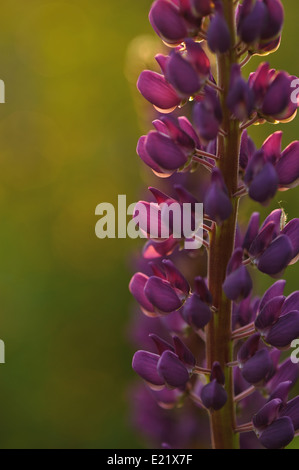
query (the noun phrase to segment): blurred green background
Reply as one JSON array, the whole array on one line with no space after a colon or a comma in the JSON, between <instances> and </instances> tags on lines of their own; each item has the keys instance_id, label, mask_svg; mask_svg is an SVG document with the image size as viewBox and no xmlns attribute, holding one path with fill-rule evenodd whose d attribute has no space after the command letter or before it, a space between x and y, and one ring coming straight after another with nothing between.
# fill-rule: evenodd
<instances>
[{"instance_id":1,"label":"blurred green background","mask_svg":"<svg viewBox=\"0 0 299 470\"><path fill-rule=\"evenodd\" d=\"M132 94L126 63L129 49L131 66L134 61L131 42L137 36L152 33L146 17L152 0L66 0L62 1L22 0L2 0L0 19L0 77L6 84L6 104L0 104L0 335L6 346L6 364L0 366L0 448L133 448L143 444L129 424L129 386L135 375L131 370L132 349L126 339L132 302L127 288L130 277L129 258L137 243L129 240L100 240L95 237L95 206L101 202L117 203L117 194L126 194L129 202L135 201L143 184L141 176L142 168L135 154L135 146L141 131L135 107L137 97ZM297 22L299 8L297 0L287 0L286 5L286 26L280 51L269 58L271 64L299 76ZM298 190L287 193L279 193L273 205L274 209L281 201L290 217L298 216ZM299 137L298 119L284 126L284 145ZM287 271L288 292L298 287L298 267L292 267ZM253 134L258 144L273 130L273 126L254 129ZM257 59L246 67L247 72L261 60ZM262 277L259 290L270 282Z\"/></svg>"}]
</instances>

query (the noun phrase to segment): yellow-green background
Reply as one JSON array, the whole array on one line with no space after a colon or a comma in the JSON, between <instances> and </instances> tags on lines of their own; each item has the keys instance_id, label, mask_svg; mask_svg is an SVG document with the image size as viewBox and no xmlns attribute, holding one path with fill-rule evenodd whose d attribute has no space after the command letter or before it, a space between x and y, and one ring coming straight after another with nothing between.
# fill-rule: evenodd
<instances>
[{"instance_id":1,"label":"yellow-green background","mask_svg":"<svg viewBox=\"0 0 299 470\"><path fill-rule=\"evenodd\" d=\"M141 167L135 154L135 147L140 130L131 89L124 73L128 46L136 36L151 32L147 17L151 0L66 0L62 1L22 0L2 0L0 12L0 77L6 84L6 104L0 104L0 337L6 344L6 365L0 365L0 448L91 448L130 448L143 445L129 425L129 383L136 378L131 370L132 350L127 339L131 300L127 287L130 276L129 256L137 243L127 240L98 240L94 233L96 205L101 202L116 203L118 194L126 194L129 202L136 200L142 184L140 173ZM289 0L285 2L286 26L280 51L270 58L271 65L299 75L298 51L299 45L297 20L299 9L297 0ZM273 207L282 201L290 217L298 216L298 190L279 194ZM284 144L299 137L298 119L285 127ZM291 267L287 274L289 291L298 287L298 267ZM274 127L268 126L254 130L257 143L261 143ZM252 61L246 71L259 61Z\"/></svg>"}]
</instances>

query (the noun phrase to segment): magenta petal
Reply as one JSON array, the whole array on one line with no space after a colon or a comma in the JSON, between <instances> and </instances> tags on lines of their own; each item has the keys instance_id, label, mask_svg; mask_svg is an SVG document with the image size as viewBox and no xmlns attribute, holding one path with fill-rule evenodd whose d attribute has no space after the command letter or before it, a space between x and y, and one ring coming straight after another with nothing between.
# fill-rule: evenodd
<instances>
[{"instance_id":1,"label":"magenta petal","mask_svg":"<svg viewBox=\"0 0 299 470\"><path fill-rule=\"evenodd\" d=\"M163 110L168 110L174 108L179 105L181 100L173 88L166 80L162 75L152 71L145 70L141 74L139 78L137 83L137 87L141 94L151 103L157 107Z\"/></svg>"},{"instance_id":2,"label":"magenta petal","mask_svg":"<svg viewBox=\"0 0 299 470\"><path fill-rule=\"evenodd\" d=\"M156 276L151 276L148 280L145 286L144 292L149 302L161 312L169 313L178 309L182 306L182 302L179 298L169 282L160 278Z\"/></svg>"},{"instance_id":3,"label":"magenta petal","mask_svg":"<svg viewBox=\"0 0 299 470\"><path fill-rule=\"evenodd\" d=\"M158 373L168 386L176 388L185 387L185 386L189 379L189 373L188 371L177 355L170 351L165 351L161 356L158 362L157 369Z\"/></svg>"},{"instance_id":4,"label":"magenta petal","mask_svg":"<svg viewBox=\"0 0 299 470\"><path fill-rule=\"evenodd\" d=\"M133 370L141 376L145 380L153 385L160 386L164 385L164 380L158 375L157 370L157 365L160 358L158 355L145 351L137 351L133 357L132 366Z\"/></svg>"}]
</instances>

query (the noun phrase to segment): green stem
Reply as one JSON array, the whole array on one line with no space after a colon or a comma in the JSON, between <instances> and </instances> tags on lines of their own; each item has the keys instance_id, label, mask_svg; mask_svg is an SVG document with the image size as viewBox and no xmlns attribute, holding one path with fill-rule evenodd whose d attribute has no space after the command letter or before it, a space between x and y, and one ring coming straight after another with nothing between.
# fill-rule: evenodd
<instances>
[{"instance_id":1,"label":"green stem","mask_svg":"<svg viewBox=\"0 0 299 470\"><path fill-rule=\"evenodd\" d=\"M240 142L239 120L231 119L231 115L226 105L226 101L230 83L231 65L238 62L235 46L236 42L235 9L233 0L223 0L224 14L231 33L232 43L230 51L217 57L218 71L218 86L224 90L220 96L223 114L223 128L227 136L218 137L218 151L221 158L219 164L233 204L232 216L220 226L215 227L211 234L208 273L209 287L213 297L213 303L217 310L206 329L207 341L206 345L207 367L211 368L214 361L220 362L225 375L225 386L228 397L226 405L220 410L210 413L210 419L212 442L213 447L217 449L234 449L239 447L239 439L236 433L234 393L233 386L233 368L226 365L233 361L233 346L231 335L232 302L223 294L222 286L226 276L226 269L234 248L239 198L232 198L238 188L238 165Z\"/></svg>"}]
</instances>

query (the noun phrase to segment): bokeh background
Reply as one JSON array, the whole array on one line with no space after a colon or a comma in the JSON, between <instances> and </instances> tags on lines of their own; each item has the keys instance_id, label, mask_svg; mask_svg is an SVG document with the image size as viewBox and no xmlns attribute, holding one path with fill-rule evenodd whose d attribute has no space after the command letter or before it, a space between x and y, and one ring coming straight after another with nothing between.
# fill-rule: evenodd
<instances>
[{"instance_id":1,"label":"bokeh background","mask_svg":"<svg viewBox=\"0 0 299 470\"><path fill-rule=\"evenodd\" d=\"M6 104L0 104L0 337L6 344L6 365L0 365L0 448L127 448L142 447L144 442L130 425L130 384L136 379L131 369L132 347L128 339L132 300L128 292L130 273L130 258L140 244L130 240L98 240L95 235L95 206L101 202L117 203L117 194L126 194L129 203L136 201L144 183L144 171L135 154L136 142L146 123L141 119L142 104L135 90L136 77L142 61L147 59L156 40L146 18L152 0L47 0L2 0L0 20L0 77L6 84ZM299 12L298 0L286 0L286 23L280 51L269 57L271 65L299 76L297 53L299 46L297 17ZM275 209L282 204L290 218L298 216L299 189L286 193L279 193L272 205ZM298 118L284 127L284 145L299 137ZM298 287L299 267L293 266L286 272L288 293ZM257 144L261 144L274 127L267 125L252 132ZM268 278L260 277L257 288L260 292L269 284ZM244 211L246 221L255 205L250 203ZM248 73L260 60L255 59L244 70Z\"/></svg>"}]
</instances>

